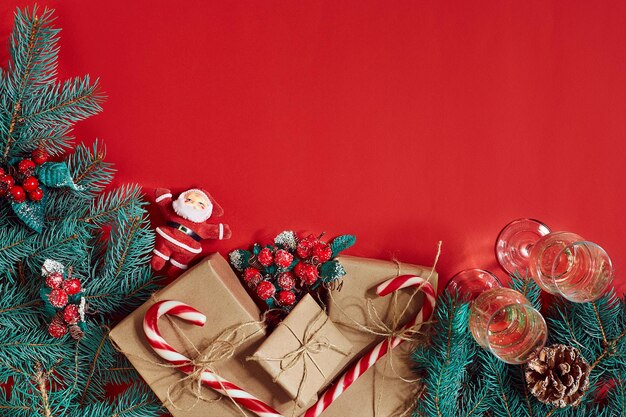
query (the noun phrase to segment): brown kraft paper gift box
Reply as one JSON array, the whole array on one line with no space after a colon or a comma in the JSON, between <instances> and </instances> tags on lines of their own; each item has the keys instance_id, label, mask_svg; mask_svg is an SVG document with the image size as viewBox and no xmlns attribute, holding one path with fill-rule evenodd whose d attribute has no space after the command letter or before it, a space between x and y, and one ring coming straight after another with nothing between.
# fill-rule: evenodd
<instances>
[{"instance_id":1,"label":"brown kraft paper gift box","mask_svg":"<svg viewBox=\"0 0 626 417\"><path fill-rule=\"evenodd\" d=\"M383 338L353 328L353 320L364 325L368 323L366 299L372 300L373 306L387 324L391 323L394 312L391 294L384 297L377 297L376 288L379 284L399 275L411 274L427 278L431 272L431 267L424 267L408 264L347 256L340 256L339 260L347 272L341 291L334 291L328 309L328 314L340 330L354 344L351 358L344 360L344 368L360 357L379 342ZM407 380L413 380L417 377L411 372L410 346L407 342L393 350L393 356L387 354L338 397L323 414L324 417L344 417L348 416L369 417L388 417L399 415L410 407L416 395L416 384L403 381L398 375ZM404 326L421 308L423 301L423 295L419 294L412 301L399 323L399 327ZM395 312L400 314L409 300L413 288L399 290ZM434 271L429 280L436 292L438 277Z\"/></svg>"},{"instance_id":2,"label":"brown kraft paper gift box","mask_svg":"<svg viewBox=\"0 0 626 417\"><path fill-rule=\"evenodd\" d=\"M317 392L330 383L330 376L335 375L343 361L351 353L352 345L332 322L311 295L307 294L272 333L255 353L253 357L266 372L301 406L306 406L312 399L316 399Z\"/></svg>"},{"instance_id":3,"label":"brown kraft paper gift box","mask_svg":"<svg viewBox=\"0 0 626 417\"><path fill-rule=\"evenodd\" d=\"M207 316L207 323L202 327L192 325L175 318L171 319L181 330L173 329L169 318L162 317L158 324L163 337L179 351L192 359L198 355L189 342L202 352L209 342L225 330L242 324L260 320L260 311L241 284L224 258L215 253L206 258L171 284L159 291L149 300L121 322L111 331L110 336L172 414L176 417L217 417L242 416L241 411L226 397L214 402L198 401L189 390L174 389L171 395L175 405L168 402L168 389L185 376L179 370L157 365L165 362L154 353L146 341L142 326L145 313L150 306L160 300L175 300L184 302L197 309ZM265 339L263 327L259 324L246 326L245 333L251 337L238 349L233 357L214 366L216 373L254 395L287 416L300 415L304 410L296 407L293 401L283 389L272 382L272 378L255 363L246 361L258 348ZM202 396L215 399L218 395L208 388L203 388ZM254 414L246 412L250 417Z\"/></svg>"}]
</instances>

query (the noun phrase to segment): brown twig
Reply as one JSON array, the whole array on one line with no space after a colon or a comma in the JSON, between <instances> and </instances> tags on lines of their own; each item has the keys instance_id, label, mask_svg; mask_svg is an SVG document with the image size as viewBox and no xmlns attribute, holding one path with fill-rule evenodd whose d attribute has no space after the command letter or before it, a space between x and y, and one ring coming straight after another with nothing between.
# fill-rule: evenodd
<instances>
[{"instance_id":1,"label":"brown twig","mask_svg":"<svg viewBox=\"0 0 626 417\"><path fill-rule=\"evenodd\" d=\"M40 393L42 399L42 403L43 413L45 417L52 417L52 412L50 408L48 397L48 392L46 388L46 383L48 376L48 372L43 371L41 363L37 362L37 366L36 379L38 389Z\"/></svg>"}]
</instances>

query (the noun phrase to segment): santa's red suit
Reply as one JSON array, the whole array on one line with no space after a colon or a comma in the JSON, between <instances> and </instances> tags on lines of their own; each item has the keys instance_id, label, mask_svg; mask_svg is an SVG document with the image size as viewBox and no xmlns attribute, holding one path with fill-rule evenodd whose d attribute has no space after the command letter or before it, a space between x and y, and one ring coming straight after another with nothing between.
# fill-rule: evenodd
<instances>
[{"instance_id":1,"label":"santa's red suit","mask_svg":"<svg viewBox=\"0 0 626 417\"><path fill-rule=\"evenodd\" d=\"M156 240L151 263L154 270L160 271L168 261L170 265L166 272L167 276L173 277L177 276L188 267L190 262L198 256L202 251L201 241L207 239L227 239L231 237L231 230L227 224L211 224L204 221L196 222L184 217L184 213L177 213L174 209L172 203L172 193L166 189L157 189L155 201L160 208L166 220L166 225L156 228ZM210 213L209 218L223 216L223 210L210 194L204 190L192 189L181 193L179 200L191 191L203 195L210 201L208 209Z\"/></svg>"}]
</instances>

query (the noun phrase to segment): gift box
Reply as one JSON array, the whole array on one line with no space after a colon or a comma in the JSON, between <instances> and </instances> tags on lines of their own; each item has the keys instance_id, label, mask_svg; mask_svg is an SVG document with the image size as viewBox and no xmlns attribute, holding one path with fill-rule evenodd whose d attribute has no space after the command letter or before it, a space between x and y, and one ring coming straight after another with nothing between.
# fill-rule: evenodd
<instances>
[{"instance_id":1,"label":"gift box","mask_svg":"<svg viewBox=\"0 0 626 417\"><path fill-rule=\"evenodd\" d=\"M430 275L429 281L436 291L438 276L431 268L408 264L347 256L340 256L339 260L347 272L340 291L333 291L328 306L328 315L335 324L353 345L352 357L344 359L344 367L361 357L384 338L360 329L357 323L366 327L373 327L378 315L388 327L401 328L417 314L422 306L424 299L422 294L411 297L415 290L410 288L397 291L395 296L377 297L376 286L399 275L413 274L426 278ZM411 347L409 343L403 343L380 360L335 400L329 408L323 413L323 417L342 417L349 416L370 417L388 417L401 415L406 411L413 408L419 385L415 380L416 376L411 370L412 364L410 356Z\"/></svg>"},{"instance_id":2,"label":"gift box","mask_svg":"<svg viewBox=\"0 0 626 417\"><path fill-rule=\"evenodd\" d=\"M352 344L338 329L332 322L311 295L307 294L278 326L252 356L272 378L280 386L302 407L316 398L316 394L331 382L331 377L335 375L343 361L351 352Z\"/></svg>"},{"instance_id":3,"label":"gift box","mask_svg":"<svg viewBox=\"0 0 626 417\"><path fill-rule=\"evenodd\" d=\"M162 336L180 352L193 359L203 353L219 335L230 334L230 330L245 324L239 331L237 339L243 341L231 358L215 364L213 368L217 374L248 391L287 416L302 414L302 409L295 406L294 402L284 390L272 382L272 378L263 371L258 364L246 361L258 348L265 339L264 326L259 323L260 311L239 281L226 261L218 253L209 256L165 288L157 292L143 305L119 323L110 333L110 337L127 357L174 417L241 416L242 412L225 396L219 401L200 401L192 390L179 388L193 386L193 381L180 381L186 376L177 369L163 365L164 361L156 355L147 342L142 327L145 313L151 305L162 300L176 300L189 304L207 316L207 324L201 328L174 318L163 317L158 323ZM202 388L202 397L213 399L220 396L208 388Z\"/></svg>"}]
</instances>

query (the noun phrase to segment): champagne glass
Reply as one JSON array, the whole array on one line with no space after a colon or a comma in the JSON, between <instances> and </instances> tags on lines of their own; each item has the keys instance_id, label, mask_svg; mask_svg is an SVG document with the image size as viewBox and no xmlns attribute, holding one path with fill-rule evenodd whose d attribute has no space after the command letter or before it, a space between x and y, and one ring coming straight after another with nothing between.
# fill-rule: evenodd
<instances>
[{"instance_id":1,"label":"champagne glass","mask_svg":"<svg viewBox=\"0 0 626 417\"><path fill-rule=\"evenodd\" d=\"M469 327L473 337L482 347L489 350L502 361L512 364L522 364L535 357L538 351L545 346L547 335L547 327L543 317L519 291L502 287L497 277L489 272L479 269L464 270L454 276L447 285L446 290L454 290L471 301L469 323Z\"/></svg>"},{"instance_id":2,"label":"champagne glass","mask_svg":"<svg viewBox=\"0 0 626 417\"><path fill-rule=\"evenodd\" d=\"M531 219L518 219L504 227L496 241L496 255L501 266L510 274L520 271L528 271L537 284L548 293L560 295L573 302L584 302L597 300L607 290L613 280L613 270L610 258L602 248L593 242L589 242L579 235L569 232L551 232L549 228L539 221Z\"/></svg>"}]
</instances>

